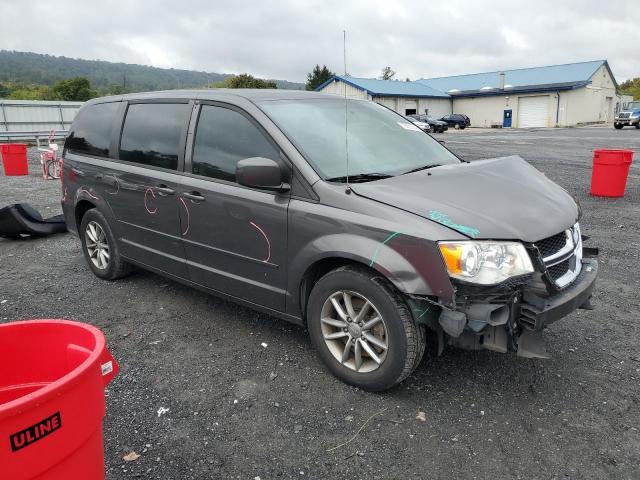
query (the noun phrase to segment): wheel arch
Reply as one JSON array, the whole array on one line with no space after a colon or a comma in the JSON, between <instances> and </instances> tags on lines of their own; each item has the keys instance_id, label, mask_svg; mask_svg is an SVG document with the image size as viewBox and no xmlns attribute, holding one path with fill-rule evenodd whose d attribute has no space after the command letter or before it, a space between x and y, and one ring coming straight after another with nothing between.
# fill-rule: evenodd
<instances>
[{"instance_id":1,"label":"wheel arch","mask_svg":"<svg viewBox=\"0 0 640 480\"><path fill-rule=\"evenodd\" d=\"M433 255L428 246L416 244L416 239L406 237L395 243L376 240L352 234L335 234L321 237L300 251L291 261L289 291L292 304L288 311L300 316L305 323L307 300L315 282L330 271L345 265L354 264L377 272L383 276L401 293L407 294L440 296L446 299L454 297L451 283L442 267L440 257L432 258L430 262L423 260Z\"/></svg>"},{"instance_id":2,"label":"wheel arch","mask_svg":"<svg viewBox=\"0 0 640 480\"><path fill-rule=\"evenodd\" d=\"M80 231L80 226L83 218L87 211L92 210L90 209L97 208L95 204L89 200L83 199L78 202L75 207L74 212L74 216L76 224L76 228L79 233Z\"/></svg>"}]
</instances>

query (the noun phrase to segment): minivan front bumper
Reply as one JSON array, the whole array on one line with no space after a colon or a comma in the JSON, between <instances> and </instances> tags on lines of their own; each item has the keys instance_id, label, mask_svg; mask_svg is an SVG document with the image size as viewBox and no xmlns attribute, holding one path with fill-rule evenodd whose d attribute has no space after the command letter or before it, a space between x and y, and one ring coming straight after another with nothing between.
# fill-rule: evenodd
<instances>
[{"instance_id":1,"label":"minivan front bumper","mask_svg":"<svg viewBox=\"0 0 640 480\"><path fill-rule=\"evenodd\" d=\"M534 330L541 330L546 326L566 316L573 311L587 304L592 294L595 285L598 269L598 263L596 259L582 259L582 268L580 274L570 286L554 295L547 297L543 297L531 292L525 291L520 306L520 323Z\"/></svg>"},{"instance_id":2,"label":"minivan front bumper","mask_svg":"<svg viewBox=\"0 0 640 480\"><path fill-rule=\"evenodd\" d=\"M578 309L592 309L590 301L595 286L598 270L597 254L595 249L585 249L583 253L588 252L587 258L581 259L582 267L580 273L571 284L562 290L551 293L542 291L531 278L515 279L500 286L486 288L460 285L457 286L455 308L433 308L435 304L412 303L412 309L416 314L416 321L427 325L438 333L439 346L437 351L442 352L446 344L469 350L486 349L504 353L508 351L516 352L519 356L528 357L548 358L541 335L545 327ZM412 302L418 301L413 297Z\"/></svg>"}]
</instances>

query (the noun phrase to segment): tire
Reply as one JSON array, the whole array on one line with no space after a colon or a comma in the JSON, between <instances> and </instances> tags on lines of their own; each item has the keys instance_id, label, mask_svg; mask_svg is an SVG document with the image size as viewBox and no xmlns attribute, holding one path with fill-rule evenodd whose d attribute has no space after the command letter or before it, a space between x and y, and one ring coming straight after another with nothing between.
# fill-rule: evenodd
<instances>
[{"instance_id":1,"label":"tire","mask_svg":"<svg viewBox=\"0 0 640 480\"><path fill-rule=\"evenodd\" d=\"M454 129L456 129L456 130L461 128L460 125L461 124L455 123L454 125Z\"/></svg>"},{"instance_id":2,"label":"tire","mask_svg":"<svg viewBox=\"0 0 640 480\"><path fill-rule=\"evenodd\" d=\"M640 129L640 122L638 123L636 123L635 126L636 129Z\"/></svg>"},{"instance_id":3,"label":"tire","mask_svg":"<svg viewBox=\"0 0 640 480\"><path fill-rule=\"evenodd\" d=\"M82 245L83 253L88 264L93 273L99 278L106 280L115 280L123 277L127 275L131 272L131 265L124 261L120 254L118 245L110 227L107 221L101 212L94 208L87 211L84 215L81 222L79 233ZM106 245L106 250L108 257L104 263L104 256L94 253L98 250L105 250L97 246L92 248L91 243L95 245ZM98 238L100 242L92 242L91 235Z\"/></svg>"},{"instance_id":4,"label":"tire","mask_svg":"<svg viewBox=\"0 0 640 480\"><path fill-rule=\"evenodd\" d=\"M623 127L623 125L621 124L614 124L614 128L617 129L622 129Z\"/></svg>"},{"instance_id":5,"label":"tire","mask_svg":"<svg viewBox=\"0 0 640 480\"><path fill-rule=\"evenodd\" d=\"M329 272L316 283L310 294L307 310L307 324L311 340L322 361L331 372L342 381L367 391L382 391L390 388L407 378L418 365L424 353L426 342L425 326L416 324L404 300L388 280L373 270L361 266L349 265ZM349 318L344 297L344 292L348 292L355 314L359 304L362 309L365 299L371 306L359 324L365 328L378 315L383 319L359 335L359 326ZM344 322L331 303L332 297L338 301L348 319ZM357 365L356 354L358 348L361 353L361 365ZM366 351L366 346L374 351L379 362ZM346 345L350 340L349 357L345 360ZM327 317L339 323L326 324ZM335 315L327 314L332 308ZM380 343L386 344L386 348L379 347ZM376 343L369 340L374 335ZM336 337L327 340L326 335Z\"/></svg>"}]
</instances>

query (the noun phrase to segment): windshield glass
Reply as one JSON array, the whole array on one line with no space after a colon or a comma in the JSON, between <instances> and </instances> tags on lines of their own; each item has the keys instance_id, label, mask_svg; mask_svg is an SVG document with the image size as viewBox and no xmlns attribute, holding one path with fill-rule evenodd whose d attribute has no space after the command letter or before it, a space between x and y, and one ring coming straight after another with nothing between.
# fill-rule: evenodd
<instances>
[{"instance_id":1,"label":"windshield glass","mask_svg":"<svg viewBox=\"0 0 640 480\"><path fill-rule=\"evenodd\" d=\"M640 102L630 102L626 105L625 109L628 110L636 110L640 109Z\"/></svg>"},{"instance_id":2,"label":"windshield glass","mask_svg":"<svg viewBox=\"0 0 640 480\"><path fill-rule=\"evenodd\" d=\"M283 131L324 179L347 176L346 152L348 144L349 176L363 175L371 173L395 175L421 167L457 163L461 161L430 136L403 117L373 102L358 100L346 100L338 97L334 99L286 100L263 101L259 105L263 110ZM344 135L346 122L348 135Z\"/></svg>"}]
</instances>

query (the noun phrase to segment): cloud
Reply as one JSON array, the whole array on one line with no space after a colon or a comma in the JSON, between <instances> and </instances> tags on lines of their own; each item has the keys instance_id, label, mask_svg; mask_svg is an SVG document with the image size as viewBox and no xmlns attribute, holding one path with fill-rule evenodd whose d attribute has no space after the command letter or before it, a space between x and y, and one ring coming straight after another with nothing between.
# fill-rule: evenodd
<instances>
[{"instance_id":1,"label":"cloud","mask_svg":"<svg viewBox=\"0 0 640 480\"><path fill-rule=\"evenodd\" d=\"M82 58L231 73L247 72L264 77L304 81L306 74L316 63L325 64L335 71L342 72L342 30L347 29L347 68L352 75L374 77L388 64L397 72L397 78L416 78L608 58L618 81L640 75L636 49L640 42L640 9L633 9L624 0L567 0L563 2L544 0L532 2L458 0L454 2L398 1L276 0L226 2L198 0L171 1L167 0L115 0L108 2L58 0L54 3L42 0L2 1L3 28L0 32L0 48ZM38 23L25 28L24 18L38 18Z\"/></svg>"}]
</instances>

